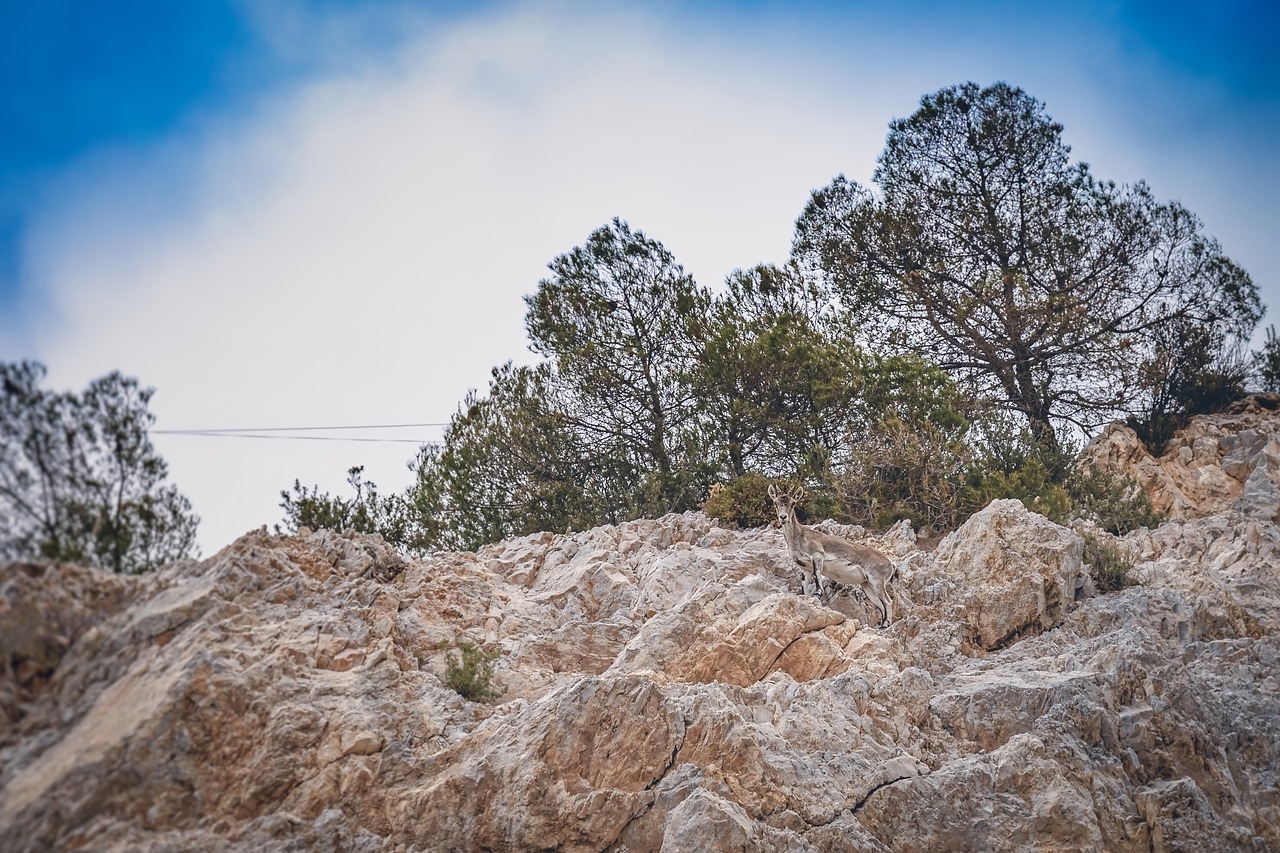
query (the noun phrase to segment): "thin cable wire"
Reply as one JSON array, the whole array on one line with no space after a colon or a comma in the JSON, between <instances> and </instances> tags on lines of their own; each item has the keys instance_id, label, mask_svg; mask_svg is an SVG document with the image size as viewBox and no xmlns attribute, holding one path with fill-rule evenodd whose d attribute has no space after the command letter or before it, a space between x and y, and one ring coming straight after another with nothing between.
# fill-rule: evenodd
<instances>
[{"instance_id":1,"label":"thin cable wire","mask_svg":"<svg viewBox=\"0 0 1280 853\"><path fill-rule=\"evenodd\" d=\"M279 435L274 433L290 433L314 431L334 431L442 427L450 425L443 422L428 423L413 423L366 425L245 428L157 429L148 432L159 435L182 435L208 437L225 437L288 440L335 441L376 443L409 443L417 445L442 445L441 441L412 439Z\"/></svg>"},{"instance_id":2,"label":"thin cable wire","mask_svg":"<svg viewBox=\"0 0 1280 853\"><path fill-rule=\"evenodd\" d=\"M423 427L439 427L448 426L449 422L439 422L435 423L416 423L372 425L283 427L257 428L209 428L189 429L149 430L154 434L194 434L205 435L225 433L301 432L306 431L386 429L410 428Z\"/></svg>"},{"instance_id":3,"label":"thin cable wire","mask_svg":"<svg viewBox=\"0 0 1280 853\"><path fill-rule=\"evenodd\" d=\"M348 437L313 436L271 435L264 434L242 433L227 431L173 430L150 432L205 437L236 438L250 438L280 440L299 440L353 442L380 443L409 443L417 445L443 445L441 441L410 439L391 439Z\"/></svg>"}]
</instances>

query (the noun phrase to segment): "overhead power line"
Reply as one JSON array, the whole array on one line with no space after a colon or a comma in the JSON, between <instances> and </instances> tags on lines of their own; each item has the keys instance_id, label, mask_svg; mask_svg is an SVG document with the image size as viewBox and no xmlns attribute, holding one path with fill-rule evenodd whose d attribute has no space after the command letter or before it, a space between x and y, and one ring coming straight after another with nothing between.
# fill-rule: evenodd
<instances>
[{"instance_id":1,"label":"overhead power line","mask_svg":"<svg viewBox=\"0 0 1280 853\"><path fill-rule=\"evenodd\" d=\"M354 430L389 429L427 427L439 427L448 426L449 422L438 422L434 423L416 423L369 425L337 426L268 427L264 428L210 428L167 430L151 430L152 433L187 434L248 433Z\"/></svg>"},{"instance_id":2,"label":"overhead power line","mask_svg":"<svg viewBox=\"0 0 1280 853\"><path fill-rule=\"evenodd\" d=\"M436 440L402 439L390 439L351 437L313 436L219 432L205 432L194 430L165 431L165 434L228 438L248 438L282 440L297 440L384 443L409 443L417 445L438 445L444 443Z\"/></svg>"},{"instance_id":3,"label":"overhead power line","mask_svg":"<svg viewBox=\"0 0 1280 853\"><path fill-rule=\"evenodd\" d=\"M285 440L334 441L376 443L409 443L417 445L441 445L440 441L421 439L377 438L342 436L288 435L282 433L321 431L373 430L448 426L448 423L407 423L397 424L330 426L273 427L257 428L214 428L149 430L153 434L177 435Z\"/></svg>"}]
</instances>

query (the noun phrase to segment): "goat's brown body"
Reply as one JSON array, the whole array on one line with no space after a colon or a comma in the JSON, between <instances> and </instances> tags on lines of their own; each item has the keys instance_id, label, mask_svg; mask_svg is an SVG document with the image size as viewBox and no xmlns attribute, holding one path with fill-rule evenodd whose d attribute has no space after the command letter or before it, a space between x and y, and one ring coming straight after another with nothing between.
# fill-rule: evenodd
<instances>
[{"instance_id":1,"label":"goat's brown body","mask_svg":"<svg viewBox=\"0 0 1280 853\"><path fill-rule=\"evenodd\" d=\"M792 558L800 565L805 577L804 585L806 593L821 593L824 580L861 588L871 604L879 609L885 625L892 621L892 604L885 587L896 571L895 566L884 554L872 547L851 542L842 538L806 527L796 518L794 507L794 495L777 493L771 486L770 495L774 501L785 541Z\"/></svg>"}]
</instances>

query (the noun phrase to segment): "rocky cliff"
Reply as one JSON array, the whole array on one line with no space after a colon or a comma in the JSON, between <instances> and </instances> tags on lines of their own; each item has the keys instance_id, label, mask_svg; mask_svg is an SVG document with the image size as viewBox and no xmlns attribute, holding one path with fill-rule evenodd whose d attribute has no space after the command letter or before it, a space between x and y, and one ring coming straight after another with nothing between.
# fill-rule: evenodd
<instances>
[{"instance_id":1,"label":"rocky cliff","mask_svg":"<svg viewBox=\"0 0 1280 853\"><path fill-rule=\"evenodd\" d=\"M723 530L699 513L510 541L481 550L409 562L374 537L308 531L292 537L252 532L206 561L175 564L152 576L128 579L68 565L11 565L0 571L0 845L4 850L821 850L1280 850L1280 530L1276 521L1280 418L1262 410L1199 420L1161 460L1142 455L1121 429L1110 430L1089 453L1163 486L1176 520L1110 542L1133 563L1137 585L1101 595L1084 560L1083 532L1054 525L1011 501L997 501L930 550L903 524L878 537L857 529L830 529L878 545L898 563L894 624L880 630L862 601L839 596L830 607L804 596L776 530ZM458 638L496 650L501 699L471 703L444 685L445 643Z\"/></svg>"}]
</instances>

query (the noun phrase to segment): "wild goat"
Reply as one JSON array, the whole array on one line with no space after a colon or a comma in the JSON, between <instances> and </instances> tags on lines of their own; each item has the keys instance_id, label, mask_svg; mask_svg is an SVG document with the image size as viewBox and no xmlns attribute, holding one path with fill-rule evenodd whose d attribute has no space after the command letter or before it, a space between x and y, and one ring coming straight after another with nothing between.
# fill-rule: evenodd
<instances>
[{"instance_id":1,"label":"wild goat","mask_svg":"<svg viewBox=\"0 0 1280 853\"><path fill-rule=\"evenodd\" d=\"M803 568L805 593L823 593L823 580L860 587L872 605L881 611L884 626L892 621L892 603L886 591L886 585L896 572L896 568L883 553L871 547L850 542L839 537L804 527L796 517L795 506L805 495L803 489L793 488L781 493L774 485L769 485L768 493L774 504L790 555Z\"/></svg>"}]
</instances>

